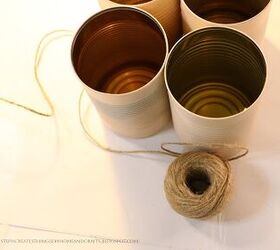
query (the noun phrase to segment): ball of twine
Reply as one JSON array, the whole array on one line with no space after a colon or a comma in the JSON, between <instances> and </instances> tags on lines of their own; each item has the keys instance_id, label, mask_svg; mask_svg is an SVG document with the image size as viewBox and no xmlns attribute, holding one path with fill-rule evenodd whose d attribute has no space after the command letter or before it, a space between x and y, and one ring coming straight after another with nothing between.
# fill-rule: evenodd
<instances>
[{"instance_id":1,"label":"ball of twine","mask_svg":"<svg viewBox=\"0 0 280 250\"><path fill-rule=\"evenodd\" d=\"M213 154L205 152L189 152L177 158L170 166L167 173L164 184L164 188L167 199L173 209L180 214L186 217L199 219L213 216L221 212L229 198L231 187L232 178L230 166L228 162Z\"/></svg>"}]
</instances>

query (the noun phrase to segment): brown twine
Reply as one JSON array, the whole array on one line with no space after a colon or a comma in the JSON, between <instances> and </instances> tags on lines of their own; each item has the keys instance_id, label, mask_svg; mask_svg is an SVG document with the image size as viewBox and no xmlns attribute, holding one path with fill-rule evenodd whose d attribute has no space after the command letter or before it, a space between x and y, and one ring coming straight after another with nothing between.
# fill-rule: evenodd
<instances>
[{"instance_id":1,"label":"brown twine","mask_svg":"<svg viewBox=\"0 0 280 250\"><path fill-rule=\"evenodd\" d=\"M171 164L169 168L165 179L164 188L168 201L173 209L182 215L193 218L202 218L211 216L217 214L223 207L228 198L231 185L231 174L229 162L243 157L248 153L248 149L237 145L219 144L201 144L193 143L169 142L161 144L161 150L126 150L114 149L104 145L97 140L89 131L86 126L82 117L82 98L85 91L82 91L79 98L78 107L79 118L82 129L89 139L98 147L103 150L111 153L124 154L158 154L178 157ZM49 117L53 116L55 112L55 108L44 87L39 77L39 67L44 52L48 45L53 41L63 37L73 35L73 31L63 30L57 30L47 33L41 40L39 44L35 55L34 72L35 79L42 95L50 108L50 112L42 112L30 107L26 106L3 97L0 97L1 101L33 113L37 115ZM237 149L241 152L232 158L224 159L213 153L211 149L217 148L223 148L228 150ZM207 190L202 193L197 193L187 183L188 176L193 176L194 182L202 182L201 183L209 181ZM201 152L190 152L182 154L166 147L175 145L184 146L193 146L199 148L208 148ZM201 180L197 177L203 177Z\"/></svg>"}]
</instances>

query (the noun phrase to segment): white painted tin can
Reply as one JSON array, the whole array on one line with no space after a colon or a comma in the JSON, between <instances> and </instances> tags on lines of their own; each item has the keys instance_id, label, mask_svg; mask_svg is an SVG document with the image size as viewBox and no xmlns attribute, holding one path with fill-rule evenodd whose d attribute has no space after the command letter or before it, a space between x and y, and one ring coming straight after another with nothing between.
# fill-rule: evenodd
<instances>
[{"instance_id":1,"label":"white painted tin can","mask_svg":"<svg viewBox=\"0 0 280 250\"><path fill-rule=\"evenodd\" d=\"M145 11L136 8L128 7L116 7L101 11L90 18L84 23L78 31L74 39L72 47L72 64L77 75L82 82L86 91L96 108L104 123L115 132L121 135L138 138L152 135L160 131L170 120L170 111L167 93L164 81L164 65L168 56L168 40L164 30L158 21Z\"/></svg>"},{"instance_id":2,"label":"white painted tin can","mask_svg":"<svg viewBox=\"0 0 280 250\"><path fill-rule=\"evenodd\" d=\"M233 29L218 27L210 27L194 31L186 35L178 41L171 51L165 70L165 79L170 101L172 117L175 130L182 142L198 143L227 144L235 144L247 146L249 142L250 129L265 86L267 72L265 60L261 51L258 47L248 36Z\"/></svg>"}]
</instances>

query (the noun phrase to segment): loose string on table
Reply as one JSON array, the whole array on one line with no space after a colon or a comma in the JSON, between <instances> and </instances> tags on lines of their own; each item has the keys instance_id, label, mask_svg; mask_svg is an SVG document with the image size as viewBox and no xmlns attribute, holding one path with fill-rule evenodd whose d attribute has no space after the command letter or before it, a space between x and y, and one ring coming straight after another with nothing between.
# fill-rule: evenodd
<instances>
[{"instance_id":1,"label":"loose string on table","mask_svg":"<svg viewBox=\"0 0 280 250\"><path fill-rule=\"evenodd\" d=\"M43 54L45 50L49 45L49 44L58 39L68 36L73 36L74 32L69 30L55 30L50 32L43 36L43 37L40 41L38 46L36 50L34 64L34 75L35 81L40 91L50 110L47 112L43 112L36 109L35 108L24 105L17 102L4 97L0 97L0 101L4 102L17 107L41 116L50 117L54 116L55 110L55 109L52 101L45 89L43 84L40 79L39 74L39 70L40 64L42 60Z\"/></svg>"}]
</instances>

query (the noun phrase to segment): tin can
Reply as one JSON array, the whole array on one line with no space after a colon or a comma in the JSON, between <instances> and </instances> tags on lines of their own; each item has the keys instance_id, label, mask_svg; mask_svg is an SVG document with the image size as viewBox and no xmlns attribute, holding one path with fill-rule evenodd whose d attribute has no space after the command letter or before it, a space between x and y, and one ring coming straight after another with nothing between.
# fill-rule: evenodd
<instances>
[{"instance_id":1,"label":"tin can","mask_svg":"<svg viewBox=\"0 0 280 250\"><path fill-rule=\"evenodd\" d=\"M115 132L121 135L138 138L152 135L160 131L170 121L170 112L166 88L164 82L164 65L167 59L168 53L168 40L164 30L161 25L156 19L146 12L136 8L128 7L116 7L101 11L90 18L84 23L78 31L74 39L72 46L72 64L77 75L82 82L86 91L96 108L104 123Z\"/></svg>"},{"instance_id":2,"label":"tin can","mask_svg":"<svg viewBox=\"0 0 280 250\"><path fill-rule=\"evenodd\" d=\"M186 35L178 41L171 51L165 70L165 79L168 91L174 127L178 135L183 142L200 143L236 144L244 146L248 146L249 140L250 128L265 86L267 72L265 59L260 49L248 36L233 29L222 27L210 27L194 31Z\"/></svg>"},{"instance_id":3,"label":"tin can","mask_svg":"<svg viewBox=\"0 0 280 250\"><path fill-rule=\"evenodd\" d=\"M180 0L98 0L99 4L102 9L119 6L124 5L122 6L127 6L127 5L136 7L146 11L152 15L157 18L164 28L166 32L171 46L180 38L182 31L181 25L180 4Z\"/></svg>"},{"instance_id":4,"label":"tin can","mask_svg":"<svg viewBox=\"0 0 280 250\"><path fill-rule=\"evenodd\" d=\"M193 30L210 26L224 26L233 28L241 31L248 35L260 44L264 37L267 22L270 10L272 0L259 0L255 1L249 0L226 0L197 1L191 0L181 0L181 10L183 26L183 30L185 34Z\"/></svg>"}]
</instances>

